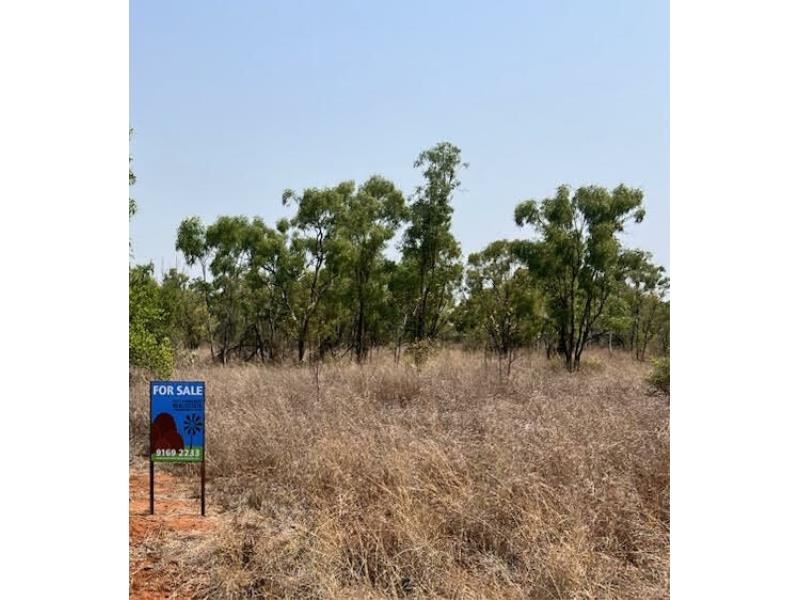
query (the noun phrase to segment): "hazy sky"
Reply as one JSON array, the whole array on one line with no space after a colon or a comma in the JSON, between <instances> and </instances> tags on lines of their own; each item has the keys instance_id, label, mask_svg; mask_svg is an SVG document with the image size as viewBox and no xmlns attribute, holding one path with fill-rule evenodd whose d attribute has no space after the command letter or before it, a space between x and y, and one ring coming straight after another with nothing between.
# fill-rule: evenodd
<instances>
[{"instance_id":1,"label":"hazy sky","mask_svg":"<svg viewBox=\"0 0 800 600\"><path fill-rule=\"evenodd\" d=\"M175 266L175 231L182 218L198 214L208 223L221 214L260 215L270 222L289 213L280 203L283 189L332 185L351 178L359 183L376 172L390 178L409 195L422 177L412 166L419 151L445 140L457 144L469 165L454 203L453 229L465 255L496 239L529 236L531 231L513 225L513 208L520 200L550 196L559 184L613 186L622 183L643 188L648 215L641 225L632 225L624 243L652 251L657 261L668 267L668 3L664 1L612 1L426 2L190 1L131 0L131 114L133 167L138 179L131 192L140 207L130 226L135 261Z\"/></svg>"}]
</instances>

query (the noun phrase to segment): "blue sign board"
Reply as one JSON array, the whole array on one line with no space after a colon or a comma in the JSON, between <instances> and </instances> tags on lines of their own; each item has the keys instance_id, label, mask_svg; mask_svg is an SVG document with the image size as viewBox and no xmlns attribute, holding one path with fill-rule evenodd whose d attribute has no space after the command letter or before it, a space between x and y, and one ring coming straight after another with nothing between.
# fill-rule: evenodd
<instances>
[{"instance_id":1,"label":"blue sign board","mask_svg":"<svg viewBox=\"0 0 800 600\"><path fill-rule=\"evenodd\" d=\"M151 381L150 386L150 450L151 460L155 462L200 462L204 461L205 435L205 383L201 381Z\"/></svg>"}]
</instances>

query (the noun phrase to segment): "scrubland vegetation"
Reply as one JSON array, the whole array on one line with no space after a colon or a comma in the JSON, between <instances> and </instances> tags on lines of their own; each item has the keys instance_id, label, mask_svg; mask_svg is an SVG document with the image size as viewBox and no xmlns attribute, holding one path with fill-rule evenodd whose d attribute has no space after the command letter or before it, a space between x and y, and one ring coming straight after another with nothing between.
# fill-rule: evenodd
<instances>
[{"instance_id":1,"label":"scrubland vegetation","mask_svg":"<svg viewBox=\"0 0 800 600\"><path fill-rule=\"evenodd\" d=\"M665 598L668 593L669 531L669 281L647 251L623 247L620 234L645 216L641 189L559 186L552 197L520 202L511 216L524 234L520 239L495 241L464 258L450 227L460 173L466 166L456 145L441 143L421 153L413 165L421 171L421 183L408 197L385 177L284 193L282 201L295 212L272 227L259 217L222 216L210 224L189 216L176 227L176 247L192 271L172 270L157 279L152 264L130 267L131 457L135 470L147 460L147 380L155 376L204 380L207 387L206 450L213 529L180 538L163 532L132 552L143 554L157 573L178 567L187 596L217 598ZM389 259L388 245L395 244L400 257ZM184 474L194 467L173 467Z\"/></svg>"},{"instance_id":2,"label":"scrubland vegetation","mask_svg":"<svg viewBox=\"0 0 800 600\"><path fill-rule=\"evenodd\" d=\"M210 225L190 216L177 227L175 246L196 276L172 269L157 281L152 264L130 267L130 364L167 375L174 366L176 352L206 344L214 360L224 365L232 358L263 363L307 362L331 357L364 362L373 348L394 349L397 359L405 347L422 354L439 342L455 342L492 352L511 363L518 350L535 347L560 358L569 372L579 370L584 349L591 343L624 349L643 362L649 354L669 352L669 280L647 251L623 247L619 235L644 218L643 191L622 185L611 190L591 185L572 189L562 184L551 198L521 201L510 216L528 237L495 241L462 260L461 247L450 229L460 172L467 166L458 147L445 141L421 153L413 165L421 170L422 182L407 199L393 183L376 175L359 185L349 180L328 188L284 192L282 200L295 214L270 226L261 217L222 216ZM390 242L401 252L398 261L387 257ZM135 215L135 202L129 201L129 215Z\"/></svg>"},{"instance_id":3,"label":"scrubland vegetation","mask_svg":"<svg viewBox=\"0 0 800 600\"><path fill-rule=\"evenodd\" d=\"M623 353L589 350L579 373L570 373L540 353L523 353L508 375L482 353L443 349L417 368L409 355L396 364L391 350L378 352L367 365L338 361L313 366L197 365L178 368L174 376L207 381L208 500L216 530L179 537L163 533L148 542L147 552L156 571L170 564L186 578L181 588L187 596L218 598L665 598L668 594L669 530L669 400L646 382L648 366ZM134 467L147 464L148 374L136 371L131 379L131 451ZM174 473L189 473L193 467L174 466Z\"/></svg>"}]
</instances>

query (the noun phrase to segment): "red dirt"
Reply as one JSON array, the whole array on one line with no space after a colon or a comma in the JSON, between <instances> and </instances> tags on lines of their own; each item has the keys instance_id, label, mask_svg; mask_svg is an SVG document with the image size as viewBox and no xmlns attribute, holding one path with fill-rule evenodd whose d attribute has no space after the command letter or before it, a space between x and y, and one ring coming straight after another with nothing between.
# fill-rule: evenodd
<instances>
[{"instance_id":1,"label":"red dirt","mask_svg":"<svg viewBox=\"0 0 800 600\"><path fill-rule=\"evenodd\" d=\"M217 524L217 516L209 514L207 505L207 517L200 516L200 500L195 497L198 491L199 481L183 480L167 473L156 471L155 502L155 515L149 515L149 472L131 469L129 479L129 597L136 600L180 600L192 596L181 588L181 573L175 561L166 561L159 550L160 543L165 538L173 539L188 535L213 531Z\"/></svg>"}]
</instances>

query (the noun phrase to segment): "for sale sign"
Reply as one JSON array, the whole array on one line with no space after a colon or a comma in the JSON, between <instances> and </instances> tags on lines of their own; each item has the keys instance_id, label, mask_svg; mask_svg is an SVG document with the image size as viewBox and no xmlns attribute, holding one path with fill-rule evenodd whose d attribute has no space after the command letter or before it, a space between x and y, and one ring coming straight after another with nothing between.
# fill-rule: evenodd
<instances>
[{"instance_id":1,"label":"for sale sign","mask_svg":"<svg viewBox=\"0 0 800 600\"><path fill-rule=\"evenodd\" d=\"M150 447L151 460L155 462L202 462L204 457L205 427L205 384L201 381L152 381L150 385Z\"/></svg>"}]
</instances>

